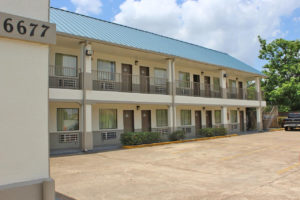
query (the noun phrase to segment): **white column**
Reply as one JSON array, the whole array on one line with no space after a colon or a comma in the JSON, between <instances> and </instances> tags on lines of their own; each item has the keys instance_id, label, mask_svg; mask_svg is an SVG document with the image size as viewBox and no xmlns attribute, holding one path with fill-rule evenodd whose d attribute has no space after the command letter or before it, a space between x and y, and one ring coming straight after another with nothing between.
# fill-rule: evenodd
<instances>
[{"instance_id":1,"label":"white column","mask_svg":"<svg viewBox=\"0 0 300 200\"><path fill-rule=\"evenodd\" d=\"M221 121L222 125L226 128L228 128L228 124L227 113L227 107L223 106L221 109Z\"/></svg>"},{"instance_id":2,"label":"white column","mask_svg":"<svg viewBox=\"0 0 300 200\"><path fill-rule=\"evenodd\" d=\"M260 81L260 77L256 77L255 82L255 86L256 90L258 97L257 95L259 101L260 99L261 101L260 96L261 98L260 92L261 94Z\"/></svg>"},{"instance_id":3,"label":"white column","mask_svg":"<svg viewBox=\"0 0 300 200\"><path fill-rule=\"evenodd\" d=\"M81 117L82 123L82 129L81 129L83 133L82 136L82 150L85 151L92 150L93 148L93 141L92 124L92 105L90 104L83 105L81 105L81 110L80 108L81 114L85 117Z\"/></svg>"},{"instance_id":4,"label":"white column","mask_svg":"<svg viewBox=\"0 0 300 200\"><path fill-rule=\"evenodd\" d=\"M80 74L81 80L84 72L84 85L85 89L91 90L92 88L92 56L88 56L86 55L86 51L90 51L92 50L92 46L86 42L82 42L81 44L80 55L80 68L81 72Z\"/></svg>"},{"instance_id":5,"label":"white column","mask_svg":"<svg viewBox=\"0 0 300 200\"><path fill-rule=\"evenodd\" d=\"M226 77L223 76L226 76L226 71L224 70L220 70L220 84L221 90L223 97L224 98L228 97L225 95L227 95L226 88Z\"/></svg>"},{"instance_id":6,"label":"white column","mask_svg":"<svg viewBox=\"0 0 300 200\"><path fill-rule=\"evenodd\" d=\"M202 123L202 127L206 128L206 109L202 109L202 110L201 114L202 113L201 119Z\"/></svg>"},{"instance_id":7,"label":"white column","mask_svg":"<svg viewBox=\"0 0 300 200\"><path fill-rule=\"evenodd\" d=\"M262 112L261 107L257 107L256 110L257 125L257 130L260 131L262 130L262 115L261 110Z\"/></svg>"},{"instance_id":8,"label":"white column","mask_svg":"<svg viewBox=\"0 0 300 200\"><path fill-rule=\"evenodd\" d=\"M172 101L171 105L170 105L168 110L169 120L169 127L171 127L171 130L172 132L176 130L176 112L175 99L176 91L175 74L175 60L173 59L169 59L167 60L168 68L167 67L168 75L168 81L170 85L169 86L169 94L172 95Z\"/></svg>"}]
</instances>

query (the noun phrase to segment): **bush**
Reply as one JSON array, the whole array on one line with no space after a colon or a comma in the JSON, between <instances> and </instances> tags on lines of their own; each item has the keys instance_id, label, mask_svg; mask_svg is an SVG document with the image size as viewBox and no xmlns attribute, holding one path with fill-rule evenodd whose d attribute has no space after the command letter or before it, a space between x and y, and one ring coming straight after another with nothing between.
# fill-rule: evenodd
<instances>
[{"instance_id":1,"label":"bush","mask_svg":"<svg viewBox=\"0 0 300 200\"><path fill-rule=\"evenodd\" d=\"M224 128L214 128L214 132L215 136L223 136L227 134L227 130Z\"/></svg>"},{"instance_id":2,"label":"bush","mask_svg":"<svg viewBox=\"0 0 300 200\"><path fill-rule=\"evenodd\" d=\"M125 133L121 134L121 143L124 145L132 145L149 144L159 142L160 142L160 133L150 132L127 132L129 133Z\"/></svg>"},{"instance_id":3,"label":"bush","mask_svg":"<svg viewBox=\"0 0 300 200\"><path fill-rule=\"evenodd\" d=\"M198 137L208 137L219 136L223 136L227 134L227 130L224 128L204 128L197 131L199 132L196 133Z\"/></svg>"},{"instance_id":4,"label":"bush","mask_svg":"<svg viewBox=\"0 0 300 200\"><path fill-rule=\"evenodd\" d=\"M169 140L174 141L181 140L185 138L185 132L181 130L177 130L179 131L176 131L170 134L169 136Z\"/></svg>"}]
</instances>

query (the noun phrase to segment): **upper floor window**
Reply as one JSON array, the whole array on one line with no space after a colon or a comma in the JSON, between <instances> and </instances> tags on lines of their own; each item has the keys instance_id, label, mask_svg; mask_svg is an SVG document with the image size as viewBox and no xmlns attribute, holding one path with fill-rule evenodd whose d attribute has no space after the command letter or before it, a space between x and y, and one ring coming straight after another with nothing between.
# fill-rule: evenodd
<instances>
[{"instance_id":1,"label":"upper floor window","mask_svg":"<svg viewBox=\"0 0 300 200\"><path fill-rule=\"evenodd\" d=\"M77 108L58 108L57 111L57 131L72 131L79 130L79 109Z\"/></svg>"},{"instance_id":2,"label":"upper floor window","mask_svg":"<svg viewBox=\"0 0 300 200\"><path fill-rule=\"evenodd\" d=\"M160 84L164 84L166 83L167 75L166 69L155 68L154 71L155 83L156 85Z\"/></svg>"},{"instance_id":3,"label":"upper floor window","mask_svg":"<svg viewBox=\"0 0 300 200\"><path fill-rule=\"evenodd\" d=\"M166 109L159 109L161 110L156 110L156 119L157 127L164 127L168 126L168 110Z\"/></svg>"},{"instance_id":4,"label":"upper floor window","mask_svg":"<svg viewBox=\"0 0 300 200\"><path fill-rule=\"evenodd\" d=\"M215 91L220 91L220 79L216 77L213 78L213 82L214 86L213 84L214 90Z\"/></svg>"},{"instance_id":5,"label":"upper floor window","mask_svg":"<svg viewBox=\"0 0 300 200\"><path fill-rule=\"evenodd\" d=\"M190 74L187 72L179 72L179 87L188 88L190 87Z\"/></svg>"},{"instance_id":6,"label":"upper floor window","mask_svg":"<svg viewBox=\"0 0 300 200\"><path fill-rule=\"evenodd\" d=\"M99 128L102 129L116 129L117 127L117 110L115 109L100 109L99 114Z\"/></svg>"},{"instance_id":7,"label":"upper floor window","mask_svg":"<svg viewBox=\"0 0 300 200\"><path fill-rule=\"evenodd\" d=\"M191 125L191 110L181 110L181 125Z\"/></svg>"},{"instance_id":8,"label":"upper floor window","mask_svg":"<svg viewBox=\"0 0 300 200\"><path fill-rule=\"evenodd\" d=\"M98 79L101 80L115 80L115 62L111 61L102 60L98 60L97 65L98 75Z\"/></svg>"},{"instance_id":9,"label":"upper floor window","mask_svg":"<svg viewBox=\"0 0 300 200\"><path fill-rule=\"evenodd\" d=\"M76 77L77 75L77 57L75 56L62 54L60 53L56 53L55 56L55 75L58 76L65 76Z\"/></svg>"}]
</instances>

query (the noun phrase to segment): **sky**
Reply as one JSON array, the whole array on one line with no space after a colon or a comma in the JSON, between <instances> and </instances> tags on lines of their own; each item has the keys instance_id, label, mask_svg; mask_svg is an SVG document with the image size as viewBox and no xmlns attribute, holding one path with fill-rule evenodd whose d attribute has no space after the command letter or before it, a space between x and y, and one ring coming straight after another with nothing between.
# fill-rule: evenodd
<instances>
[{"instance_id":1,"label":"sky","mask_svg":"<svg viewBox=\"0 0 300 200\"><path fill-rule=\"evenodd\" d=\"M300 0L50 0L51 6L109 21L156 33L217 50L227 53L241 60L251 66L261 71L265 61L260 60L258 57L260 45L257 38L258 34L269 42L277 38L283 38L289 40L293 40L300 39Z\"/></svg>"}]
</instances>

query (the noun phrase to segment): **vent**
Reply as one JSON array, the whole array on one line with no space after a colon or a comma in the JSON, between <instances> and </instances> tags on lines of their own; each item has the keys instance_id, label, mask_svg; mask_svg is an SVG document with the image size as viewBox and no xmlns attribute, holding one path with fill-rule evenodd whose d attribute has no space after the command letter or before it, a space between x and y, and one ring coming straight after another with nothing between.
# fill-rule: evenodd
<instances>
[{"instance_id":1,"label":"vent","mask_svg":"<svg viewBox=\"0 0 300 200\"><path fill-rule=\"evenodd\" d=\"M103 132L102 135L102 139L105 140L110 140L118 138L117 137L117 136L116 132Z\"/></svg>"},{"instance_id":2,"label":"vent","mask_svg":"<svg viewBox=\"0 0 300 200\"><path fill-rule=\"evenodd\" d=\"M71 143L78 142L78 134L76 133L72 134L60 134L59 137L59 143Z\"/></svg>"}]
</instances>

